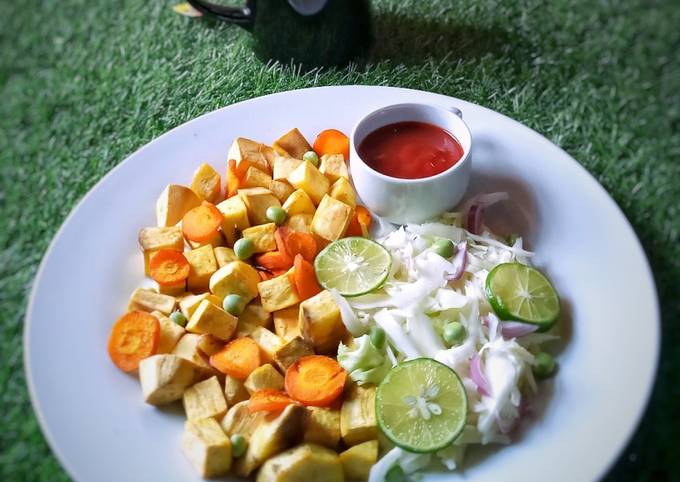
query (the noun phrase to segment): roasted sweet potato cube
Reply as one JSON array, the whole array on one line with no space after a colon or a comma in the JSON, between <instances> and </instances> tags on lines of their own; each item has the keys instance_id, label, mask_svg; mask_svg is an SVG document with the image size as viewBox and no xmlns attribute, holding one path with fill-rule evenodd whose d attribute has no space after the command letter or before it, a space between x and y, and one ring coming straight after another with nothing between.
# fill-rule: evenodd
<instances>
[{"instance_id":1,"label":"roasted sweet potato cube","mask_svg":"<svg viewBox=\"0 0 680 482\"><path fill-rule=\"evenodd\" d=\"M283 180L272 180L269 184L268 188L282 204L294 191L294 189L287 181L282 179Z\"/></svg>"},{"instance_id":2,"label":"roasted sweet potato cube","mask_svg":"<svg viewBox=\"0 0 680 482\"><path fill-rule=\"evenodd\" d=\"M339 457L342 464L346 480L367 480L369 476L371 468L377 461L379 450L379 445L377 440L370 440L365 442L355 445L340 453Z\"/></svg>"},{"instance_id":3,"label":"roasted sweet potato cube","mask_svg":"<svg viewBox=\"0 0 680 482\"><path fill-rule=\"evenodd\" d=\"M262 305L266 311L271 312L277 311L295 305L301 301L294 287L291 283L288 275L285 274L271 279L258 283L257 288L260 295Z\"/></svg>"},{"instance_id":4,"label":"roasted sweet potato cube","mask_svg":"<svg viewBox=\"0 0 680 482\"><path fill-rule=\"evenodd\" d=\"M224 391L226 400L229 406L231 407L240 402L248 400L250 396L242 381L235 378L229 375L225 375L225 387ZM229 432L225 427L225 431Z\"/></svg>"},{"instance_id":5,"label":"roasted sweet potato cube","mask_svg":"<svg viewBox=\"0 0 680 482\"><path fill-rule=\"evenodd\" d=\"M244 188L251 188L260 187L264 188L269 189L272 179L270 175L255 167L250 166L247 170L244 176L243 175L242 186Z\"/></svg>"},{"instance_id":6,"label":"roasted sweet potato cube","mask_svg":"<svg viewBox=\"0 0 680 482\"><path fill-rule=\"evenodd\" d=\"M209 293L203 293L199 295L194 295L190 294L184 297L179 300L179 306L180 310L188 320L190 319L196 309L199 305L201 301L206 300L210 301L213 304L218 307L222 307L222 300L216 296Z\"/></svg>"},{"instance_id":7,"label":"roasted sweet potato cube","mask_svg":"<svg viewBox=\"0 0 680 482\"><path fill-rule=\"evenodd\" d=\"M356 194L350 182L345 178L341 177L331 186L329 195L333 198L344 203L353 208L356 206Z\"/></svg>"},{"instance_id":8,"label":"roasted sweet potato cube","mask_svg":"<svg viewBox=\"0 0 680 482\"><path fill-rule=\"evenodd\" d=\"M211 375L216 374L216 370L209 364L207 356L201 351L199 347L201 335L193 333L187 333L180 338L172 353L173 354L190 361Z\"/></svg>"},{"instance_id":9,"label":"roasted sweet potato cube","mask_svg":"<svg viewBox=\"0 0 680 482\"><path fill-rule=\"evenodd\" d=\"M150 313L158 318L160 326L160 333L158 347L156 353L160 354L171 353L179 340L186 332L184 328L173 321L162 313L157 311Z\"/></svg>"},{"instance_id":10,"label":"roasted sweet potato cube","mask_svg":"<svg viewBox=\"0 0 680 482\"><path fill-rule=\"evenodd\" d=\"M209 357L222 350L225 345L225 342L214 336L209 334L201 334L197 345L200 351Z\"/></svg>"},{"instance_id":11,"label":"roasted sweet potato cube","mask_svg":"<svg viewBox=\"0 0 680 482\"><path fill-rule=\"evenodd\" d=\"M232 247L237 238L237 231L242 231L250 226L247 207L242 198L238 196L233 196L216 205L217 209L221 212L223 217L221 226L222 232L225 237L228 244Z\"/></svg>"},{"instance_id":12,"label":"roasted sweet potato cube","mask_svg":"<svg viewBox=\"0 0 680 482\"><path fill-rule=\"evenodd\" d=\"M194 421L212 417L219 419L227 412L227 404L220 384L216 376L214 376L203 381L196 383L185 391L183 397L183 403L186 415L188 420Z\"/></svg>"},{"instance_id":13,"label":"roasted sweet potato cube","mask_svg":"<svg viewBox=\"0 0 680 482\"><path fill-rule=\"evenodd\" d=\"M319 169L321 173L328 177L331 184L336 182L340 177L349 180L349 175L346 163L342 154L326 154L321 157Z\"/></svg>"},{"instance_id":14,"label":"roasted sweet potato cube","mask_svg":"<svg viewBox=\"0 0 680 482\"><path fill-rule=\"evenodd\" d=\"M217 271L218 267L213 248L211 245L206 245L185 253L185 256L190 266L189 276L187 282L189 291L198 292L208 291L211 276Z\"/></svg>"},{"instance_id":15,"label":"roasted sweet potato cube","mask_svg":"<svg viewBox=\"0 0 680 482\"><path fill-rule=\"evenodd\" d=\"M174 226L181 221L186 212L200 205L201 199L189 188L181 185L169 184L163 191L159 197L156 204L156 214L158 227L169 227Z\"/></svg>"},{"instance_id":16,"label":"roasted sweet potato cube","mask_svg":"<svg viewBox=\"0 0 680 482\"><path fill-rule=\"evenodd\" d=\"M181 399L186 388L206 377L207 373L205 369L184 358L171 354L157 354L140 361L139 370L139 375L143 394L145 402L154 405L163 405Z\"/></svg>"},{"instance_id":17,"label":"roasted sweet potato cube","mask_svg":"<svg viewBox=\"0 0 680 482\"><path fill-rule=\"evenodd\" d=\"M328 193L330 186L330 182L311 162L304 162L288 175L288 182L296 189L302 189L307 193L314 203L318 205L324 196Z\"/></svg>"},{"instance_id":18,"label":"roasted sweet potato cube","mask_svg":"<svg viewBox=\"0 0 680 482\"><path fill-rule=\"evenodd\" d=\"M312 150L312 148L300 131L296 128L294 128L275 141L273 145L274 150L283 155L288 155L297 159L301 159L305 152Z\"/></svg>"},{"instance_id":19,"label":"roasted sweet potato cube","mask_svg":"<svg viewBox=\"0 0 680 482\"><path fill-rule=\"evenodd\" d=\"M320 445L333 449L337 447L341 437L340 430L340 410L320 407L306 407L306 413L304 427L303 441Z\"/></svg>"},{"instance_id":20,"label":"roasted sweet potato cube","mask_svg":"<svg viewBox=\"0 0 680 482\"><path fill-rule=\"evenodd\" d=\"M265 328L270 328L272 317L271 313L267 312L263 307L259 300L254 300L246 306L246 307L239 317L239 322L247 323L256 326L261 326Z\"/></svg>"},{"instance_id":21,"label":"roasted sweet potato cube","mask_svg":"<svg viewBox=\"0 0 680 482\"><path fill-rule=\"evenodd\" d=\"M302 302L299 311L298 327L303 337L311 343L314 347L316 352L322 354L334 354L339 343L346 334L346 330L341 318L340 310L330 292L325 290L320 293Z\"/></svg>"},{"instance_id":22,"label":"roasted sweet potato cube","mask_svg":"<svg viewBox=\"0 0 680 482\"><path fill-rule=\"evenodd\" d=\"M304 481L325 482L344 482L344 476L339 457L333 450L314 444L305 443L272 457L265 462L257 475L256 482L300 482Z\"/></svg>"},{"instance_id":23,"label":"roasted sweet potato cube","mask_svg":"<svg viewBox=\"0 0 680 482\"><path fill-rule=\"evenodd\" d=\"M273 180L287 180L289 174L299 166L304 161L292 157L286 156L277 155L274 161L273 168Z\"/></svg>"},{"instance_id":24,"label":"roasted sweet potato cube","mask_svg":"<svg viewBox=\"0 0 680 482\"><path fill-rule=\"evenodd\" d=\"M274 324L274 330L276 334L285 340L289 341L301 335L300 329L298 324L299 316L299 305L293 305L291 307L276 311L272 313Z\"/></svg>"},{"instance_id":25,"label":"roasted sweet potato cube","mask_svg":"<svg viewBox=\"0 0 680 482\"><path fill-rule=\"evenodd\" d=\"M312 232L329 241L334 241L344 236L352 216L352 208L343 202L326 195L324 196L315 213L311 226Z\"/></svg>"},{"instance_id":26,"label":"roasted sweet potato cube","mask_svg":"<svg viewBox=\"0 0 680 482\"><path fill-rule=\"evenodd\" d=\"M272 361L275 357L277 351L284 345L284 341L277 335L263 327L256 327L250 332L249 336L257 343L260 348L262 353L267 361Z\"/></svg>"},{"instance_id":27,"label":"roasted sweet potato cube","mask_svg":"<svg viewBox=\"0 0 680 482\"><path fill-rule=\"evenodd\" d=\"M202 163L197 169L194 174L191 185L191 190L195 192L200 199L211 203L215 203L219 201L221 196L221 177L213 167L206 163Z\"/></svg>"},{"instance_id":28,"label":"roasted sweet potato cube","mask_svg":"<svg viewBox=\"0 0 680 482\"><path fill-rule=\"evenodd\" d=\"M256 225L268 223L269 221L266 216L266 212L269 207L281 207L281 203L272 192L264 188L249 188L238 190L238 195L243 201L247 208L248 218L251 225Z\"/></svg>"},{"instance_id":29,"label":"roasted sweet potato cube","mask_svg":"<svg viewBox=\"0 0 680 482\"><path fill-rule=\"evenodd\" d=\"M299 214L315 214L316 208L312 200L306 192L302 189L297 189L287 198L282 207L286 212L289 217Z\"/></svg>"},{"instance_id":30,"label":"roasted sweet potato cube","mask_svg":"<svg viewBox=\"0 0 680 482\"><path fill-rule=\"evenodd\" d=\"M144 264L145 268L145 275L150 276L149 263L151 256L161 249L173 249L181 252L184 248L184 241L180 226L171 226L169 227L153 227L143 228L139 233L139 243L143 253Z\"/></svg>"},{"instance_id":31,"label":"roasted sweet potato cube","mask_svg":"<svg viewBox=\"0 0 680 482\"><path fill-rule=\"evenodd\" d=\"M211 292L223 300L228 294L236 294L242 296L248 303L258 295L258 290L257 286L260 281L260 278L255 269L250 265L241 261L232 261L219 269L213 275L210 280L210 288Z\"/></svg>"},{"instance_id":32,"label":"roasted sweet potato cube","mask_svg":"<svg viewBox=\"0 0 680 482\"><path fill-rule=\"evenodd\" d=\"M271 167L275 154L274 150L270 147L258 142L241 137L234 140L228 152L228 159L235 160L238 167L244 160L253 166L266 173L271 172Z\"/></svg>"},{"instance_id":33,"label":"roasted sweet potato cube","mask_svg":"<svg viewBox=\"0 0 680 482\"><path fill-rule=\"evenodd\" d=\"M232 261L237 261L238 259L234 252L232 248L226 247L214 247L214 253L217 263L220 268Z\"/></svg>"},{"instance_id":34,"label":"roasted sweet potato cube","mask_svg":"<svg viewBox=\"0 0 680 482\"><path fill-rule=\"evenodd\" d=\"M158 311L168 316L174 309L176 305L176 299L172 296L161 294L147 289L139 288L132 293L128 306L128 311L136 310L149 312Z\"/></svg>"},{"instance_id":35,"label":"roasted sweet potato cube","mask_svg":"<svg viewBox=\"0 0 680 482\"><path fill-rule=\"evenodd\" d=\"M203 300L193 314L186 326L188 332L202 334L209 334L217 338L226 342L231 338L235 331L238 322L238 318L215 306L207 300Z\"/></svg>"},{"instance_id":36,"label":"roasted sweet potato cube","mask_svg":"<svg viewBox=\"0 0 680 482\"><path fill-rule=\"evenodd\" d=\"M274 234L277 228L276 223L268 223L250 227L244 230L242 234L243 238L250 239L253 243L255 253L262 253L276 250L277 248Z\"/></svg>"},{"instance_id":37,"label":"roasted sweet potato cube","mask_svg":"<svg viewBox=\"0 0 680 482\"><path fill-rule=\"evenodd\" d=\"M265 364L252 371L244 382L244 386L250 395L259 390L266 389L284 390L284 377L270 364Z\"/></svg>"},{"instance_id":38,"label":"roasted sweet potato cube","mask_svg":"<svg viewBox=\"0 0 680 482\"><path fill-rule=\"evenodd\" d=\"M185 429L182 440L184 453L199 473L201 477L208 478L226 474L232 466L231 442L218 423L214 418L206 418L201 420L187 421L185 425Z\"/></svg>"},{"instance_id":39,"label":"roasted sweet potato cube","mask_svg":"<svg viewBox=\"0 0 680 482\"><path fill-rule=\"evenodd\" d=\"M285 342L275 353L274 360L279 368L284 372L294 363L300 358L304 356L313 355L314 351L312 345L308 341L304 340L300 335Z\"/></svg>"},{"instance_id":40,"label":"roasted sweet potato cube","mask_svg":"<svg viewBox=\"0 0 680 482\"><path fill-rule=\"evenodd\" d=\"M286 226L291 230L294 231L307 233L311 233L311 225L313 218L313 214L297 214L289 217L286 222Z\"/></svg>"},{"instance_id":41,"label":"roasted sweet potato cube","mask_svg":"<svg viewBox=\"0 0 680 482\"><path fill-rule=\"evenodd\" d=\"M352 446L370 440L377 439L378 434L375 410L375 405L376 387L361 387L353 384L346 391L346 396L341 409L341 418L340 425L342 438L347 446Z\"/></svg>"}]
</instances>

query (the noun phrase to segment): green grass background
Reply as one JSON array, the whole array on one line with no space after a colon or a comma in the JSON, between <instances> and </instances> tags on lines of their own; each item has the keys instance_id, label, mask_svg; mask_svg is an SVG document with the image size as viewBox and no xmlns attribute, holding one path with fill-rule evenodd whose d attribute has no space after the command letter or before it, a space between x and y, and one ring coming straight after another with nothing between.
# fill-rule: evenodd
<instances>
[{"instance_id":1,"label":"green grass background","mask_svg":"<svg viewBox=\"0 0 680 482\"><path fill-rule=\"evenodd\" d=\"M239 28L176 16L166 1L57 0L0 2L0 481L57 481L68 480L43 439L28 400L22 361L22 323L31 282L48 243L73 206L106 172L138 148L169 129L213 109L263 94L312 86L344 84L388 85L422 89L457 96L502 112L538 131L566 150L596 176L622 208L641 239L655 273L663 313L663 356L651 405L635 437L608 477L612 481L670 481L680 474L675 440L678 431L680 302L680 214L680 68L680 9L675 1L513 1L471 0L452 1L374 0L377 42L370 54L347 68L305 71L289 66L262 62L253 56L248 44L249 34ZM645 319L637 326L624 326L620 329L645 330Z\"/></svg>"}]
</instances>

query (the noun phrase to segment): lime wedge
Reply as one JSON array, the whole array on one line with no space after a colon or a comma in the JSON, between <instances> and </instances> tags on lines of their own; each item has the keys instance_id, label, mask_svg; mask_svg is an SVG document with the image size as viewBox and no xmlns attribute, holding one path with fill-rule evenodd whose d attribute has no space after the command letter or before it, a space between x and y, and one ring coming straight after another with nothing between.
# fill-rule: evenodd
<instances>
[{"instance_id":1,"label":"lime wedge","mask_svg":"<svg viewBox=\"0 0 680 482\"><path fill-rule=\"evenodd\" d=\"M376 412L378 424L386 437L399 447L410 452L425 453L434 452L451 444L464 428L467 420L467 399L465 389L457 373L445 365L430 358L419 358L404 362L392 368L377 390L376 399Z\"/></svg>"},{"instance_id":2,"label":"lime wedge","mask_svg":"<svg viewBox=\"0 0 680 482\"><path fill-rule=\"evenodd\" d=\"M322 286L327 289L336 289L341 295L349 297L365 294L381 286L389 275L391 264L391 257L388 251L378 243L362 237L350 237L340 239L332 243L318 254L314 263L317 279Z\"/></svg>"},{"instance_id":3,"label":"lime wedge","mask_svg":"<svg viewBox=\"0 0 680 482\"><path fill-rule=\"evenodd\" d=\"M548 279L539 271L532 267L517 263L505 263L497 266L488 274L486 281L486 293L491 306L499 317L504 320L512 320L539 325L539 330L545 331L551 328L557 319L560 313L559 297Z\"/></svg>"}]
</instances>

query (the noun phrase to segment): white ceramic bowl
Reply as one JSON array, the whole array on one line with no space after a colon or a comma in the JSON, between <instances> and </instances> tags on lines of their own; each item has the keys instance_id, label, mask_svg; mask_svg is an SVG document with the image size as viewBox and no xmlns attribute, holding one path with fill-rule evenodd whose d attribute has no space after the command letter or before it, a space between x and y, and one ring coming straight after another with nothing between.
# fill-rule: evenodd
<instances>
[{"instance_id":1,"label":"white ceramic bowl","mask_svg":"<svg viewBox=\"0 0 680 482\"><path fill-rule=\"evenodd\" d=\"M469 182L472 160L471 156L472 138L469 128L462 119L462 112L456 108L447 109L429 104L405 103L384 107L372 112L359 121L352 131L350 138L350 163L354 185L361 199L370 210L392 222L400 224L424 222L453 207L463 198ZM463 157L447 170L431 177L416 179L405 179L392 177L381 173L368 166L359 156L357 148L366 137L375 130L387 125L406 121L424 122L438 126L453 135L463 148Z\"/></svg>"}]
</instances>

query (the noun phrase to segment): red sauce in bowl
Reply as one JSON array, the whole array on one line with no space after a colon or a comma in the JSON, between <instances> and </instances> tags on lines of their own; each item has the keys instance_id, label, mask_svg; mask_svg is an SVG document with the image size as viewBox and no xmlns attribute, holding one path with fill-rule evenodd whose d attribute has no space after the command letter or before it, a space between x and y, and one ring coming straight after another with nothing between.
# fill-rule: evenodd
<instances>
[{"instance_id":1,"label":"red sauce in bowl","mask_svg":"<svg viewBox=\"0 0 680 482\"><path fill-rule=\"evenodd\" d=\"M435 125L423 122L407 121L387 125L372 132L360 143L357 150L359 155L368 166L381 173L391 177L407 179L417 179L430 177L448 170L460 160L464 153L462 146L449 132Z\"/></svg>"}]
</instances>

